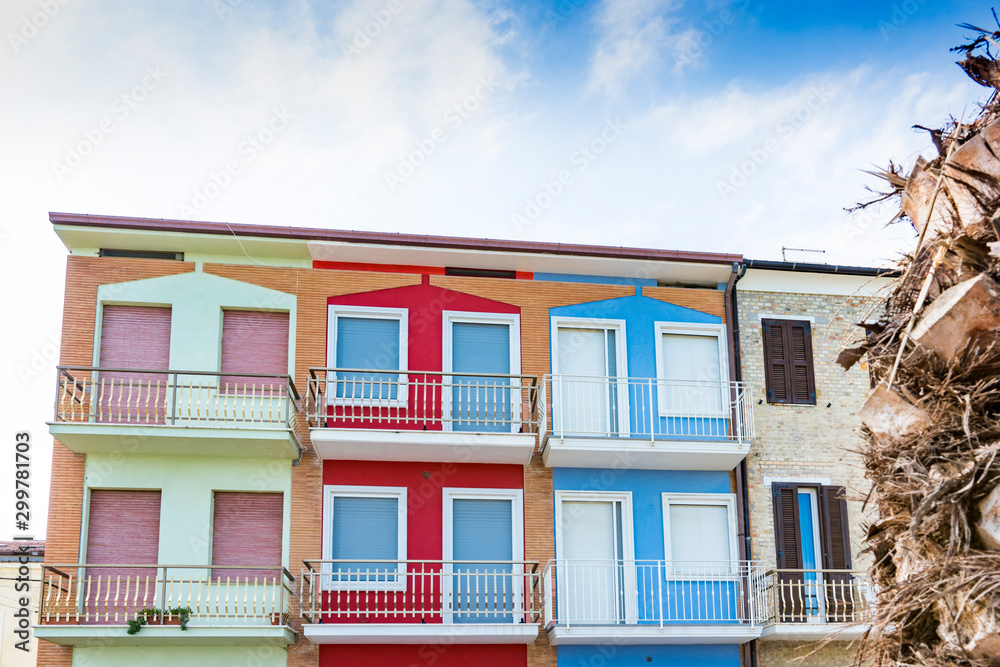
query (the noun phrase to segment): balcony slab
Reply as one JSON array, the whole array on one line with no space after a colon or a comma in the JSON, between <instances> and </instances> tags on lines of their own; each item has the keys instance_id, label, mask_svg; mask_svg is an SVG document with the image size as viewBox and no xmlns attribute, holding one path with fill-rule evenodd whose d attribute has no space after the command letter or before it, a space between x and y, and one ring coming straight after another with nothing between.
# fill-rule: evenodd
<instances>
[{"instance_id":1,"label":"balcony slab","mask_svg":"<svg viewBox=\"0 0 1000 667\"><path fill-rule=\"evenodd\" d=\"M646 439L615 437L611 438L589 437L560 437L549 434L542 449L543 463L549 467L599 468L622 468L656 470L710 470L731 471L746 457L750 443L724 440Z\"/></svg>"},{"instance_id":2,"label":"balcony slab","mask_svg":"<svg viewBox=\"0 0 1000 667\"><path fill-rule=\"evenodd\" d=\"M761 636L761 640L790 641L819 641L829 639L835 641L852 641L858 638L868 630L870 624L822 623L776 623L764 627Z\"/></svg>"},{"instance_id":3,"label":"balcony slab","mask_svg":"<svg viewBox=\"0 0 1000 667\"><path fill-rule=\"evenodd\" d=\"M761 637L761 627L743 624L686 624L644 625L553 625L548 630L549 643L555 645L579 645L602 644L641 645L672 644L682 645L701 644L742 644Z\"/></svg>"},{"instance_id":4,"label":"balcony slab","mask_svg":"<svg viewBox=\"0 0 1000 667\"><path fill-rule=\"evenodd\" d=\"M295 643L297 633L287 626L221 626L201 627L193 625L182 631L178 626L159 627L155 626L144 626L140 632L134 635L127 635L127 625L38 625L33 627L33 635L37 638L61 645L78 646L216 646L269 645L284 647Z\"/></svg>"},{"instance_id":5,"label":"balcony slab","mask_svg":"<svg viewBox=\"0 0 1000 667\"><path fill-rule=\"evenodd\" d=\"M312 444L320 458L324 460L417 461L482 463L523 465L529 463L535 449L536 435L531 433L485 433L411 430L312 428L310 432Z\"/></svg>"},{"instance_id":6,"label":"balcony slab","mask_svg":"<svg viewBox=\"0 0 1000 667\"><path fill-rule=\"evenodd\" d=\"M297 459L302 451L294 431L284 428L265 429L259 428L232 428L185 426L143 426L129 424L48 422L49 433L72 452L80 454L103 453L119 453L194 456L208 456Z\"/></svg>"},{"instance_id":7,"label":"balcony slab","mask_svg":"<svg viewBox=\"0 0 1000 667\"><path fill-rule=\"evenodd\" d=\"M467 644L532 644L538 636L539 629L536 623L504 624L471 623L451 624L424 624L416 623L394 624L351 624L329 623L325 624L307 624L302 627L305 637L317 644Z\"/></svg>"}]
</instances>

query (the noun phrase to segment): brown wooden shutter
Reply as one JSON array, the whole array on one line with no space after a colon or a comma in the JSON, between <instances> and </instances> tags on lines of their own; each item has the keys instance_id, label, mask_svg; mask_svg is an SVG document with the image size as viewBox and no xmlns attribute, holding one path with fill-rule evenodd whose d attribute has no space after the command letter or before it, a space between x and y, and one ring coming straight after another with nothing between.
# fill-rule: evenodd
<instances>
[{"instance_id":1,"label":"brown wooden shutter","mask_svg":"<svg viewBox=\"0 0 1000 667\"><path fill-rule=\"evenodd\" d=\"M815 404L815 395L811 326L809 322L797 322L787 321L786 324L791 344L788 349L790 366L792 371L790 376L791 380L790 385L791 402L798 404Z\"/></svg>"},{"instance_id":2,"label":"brown wooden shutter","mask_svg":"<svg viewBox=\"0 0 1000 667\"><path fill-rule=\"evenodd\" d=\"M823 567L827 570L849 570L851 566L851 550L846 499L844 487L834 486L821 486L820 491L820 517L822 533ZM853 584L853 575L845 572L838 572L825 574L825 585L827 605L827 615L830 622L847 622L852 620L854 605L855 588Z\"/></svg>"},{"instance_id":3,"label":"brown wooden shutter","mask_svg":"<svg viewBox=\"0 0 1000 667\"><path fill-rule=\"evenodd\" d=\"M222 388L229 393L254 391L250 387L284 387L284 380L247 377L240 374L288 374L289 316L287 312L273 312L226 310L223 314L223 327L221 347L221 358Z\"/></svg>"},{"instance_id":4,"label":"brown wooden shutter","mask_svg":"<svg viewBox=\"0 0 1000 667\"><path fill-rule=\"evenodd\" d=\"M214 498L212 565L279 567L282 560L283 493L272 493L216 492ZM232 580L245 578L272 581L277 580L277 571L230 569L212 569L212 579Z\"/></svg>"},{"instance_id":5,"label":"brown wooden shutter","mask_svg":"<svg viewBox=\"0 0 1000 667\"><path fill-rule=\"evenodd\" d=\"M815 404L815 385L810 323L801 321L766 319L762 321L762 334L764 346L765 370L768 403Z\"/></svg>"},{"instance_id":6,"label":"brown wooden shutter","mask_svg":"<svg viewBox=\"0 0 1000 667\"><path fill-rule=\"evenodd\" d=\"M99 363L99 367L110 369L144 369L166 371L169 367L171 323L171 309L159 307L105 305L103 309ZM100 403L98 418L101 422L164 423L168 377L166 373L100 372L95 389Z\"/></svg>"},{"instance_id":7,"label":"brown wooden shutter","mask_svg":"<svg viewBox=\"0 0 1000 667\"><path fill-rule=\"evenodd\" d=\"M773 483L772 488L773 505L775 525L775 542L777 553L777 566L779 570L800 570L803 562L799 530L798 485ZM777 611L780 622L805 622L804 579L802 572L778 572L775 583L779 588L778 603L779 607Z\"/></svg>"},{"instance_id":8,"label":"brown wooden shutter","mask_svg":"<svg viewBox=\"0 0 1000 667\"><path fill-rule=\"evenodd\" d=\"M154 565L158 563L161 495L159 490L145 491L91 490L87 537L86 563L93 564ZM153 606L156 586L157 568L87 568L86 577L89 581L87 601L88 622L100 623L109 620L104 615L109 606L104 601L120 596L129 611ZM127 581L129 586L127 600L125 596Z\"/></svg>"}]
</instances>

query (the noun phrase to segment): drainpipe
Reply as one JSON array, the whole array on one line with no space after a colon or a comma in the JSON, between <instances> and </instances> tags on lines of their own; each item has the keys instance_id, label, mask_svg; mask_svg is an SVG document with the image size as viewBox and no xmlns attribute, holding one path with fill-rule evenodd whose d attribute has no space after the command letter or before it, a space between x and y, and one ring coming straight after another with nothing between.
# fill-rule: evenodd
<instances>
[{"instance_id":1,"label":"drainpipe","mask_svg":"<svg viewBox=\"0 0 1000 667\"><path fill-rule=\"evenodd\" d=\"M730 370L730 381L742 382L741 358L736 283L746 274L747 265L734 262L725 295L725 303L727 327L732 347ZM749 531L749 508L747 463L745 457L739 464L736 478L737 494L738 536L740 544L740 555L743 560L749 561L751 554L751 537ZM756 639L745 645L748 667L757 667L757 652Z\"/></svg>"}]
</instances>

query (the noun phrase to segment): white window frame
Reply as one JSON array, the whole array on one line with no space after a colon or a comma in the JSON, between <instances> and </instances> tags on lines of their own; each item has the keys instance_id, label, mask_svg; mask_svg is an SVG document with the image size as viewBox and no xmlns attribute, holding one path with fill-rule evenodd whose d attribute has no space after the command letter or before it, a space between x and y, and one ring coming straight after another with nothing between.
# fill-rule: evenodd
<instances>
[{"instance_id":1,"label":"white window frame","mask_svg":"<svg viewBox=\"0 0 1000 667\"><path fill-rule=\"evenodd\" d=\"M631 423L631 417L629 403L629 388L627 356L626 321L622 319L610 319L558 316L550 316L551 365L553 378L552 397L554 402L558 400L555 384L559 382L560 373L559 364L559 337L558 332L560 328L600 329L616 331L616 356L618 399L618 437L629 438ZM562 430L562 425L557 423L556 408L553 407L553 427L557 430Z\"/></svg>"},{"instance_id":2,"label":"white window frame","mask_svg":"<svg viewBox=\"0 0 1000 667\"><path fill-rule=\"evenodd\" d=\"M691 323L656 321L654 327L656 354L656 370L658 385L661 381L666 383L666 374L663 344L663 335L703 336L716 338L718 344L720 376L720 394L722 410L718 414L719 418L727 418L731 416L726 407L732 403L728 384L729 374L729 368L726 341L726 328L724 324L718 323ZM670 412L667 402L666 392L657 391L657 396L659 417L668 417L679 413Z\"/></svg>"},{"instance_id":3,"label":"white window frame","mask_svg":"<svg viewBox=\"0 0 1000 667\"><path fill-rule=\"evenodd\" d=\"M634 593L637 589L634 549L634 529L632 504L632 491L611 492L564 490L554 490L554 517L556 532L556 546L557 574L559 563L566 561L563 552L564 539L563 530L563 502L620 502L622 509L622 560L625 565L623 582L624 594L624 619L627 624L636 622L638 617L637 599ZM563 585L558 585L557 597L561 602L566 594ZM558 577L564 582L567 577ZM566 608L564 602L559 608Z\"/></svg>"},{"instance_id":4,"label":"white window frame","mask_svg":"<svg viewBox=\"0 0 1000 667\"><path fill-rule=\"evenodd\" d=\"M512 504L512 555L514 561L523 561L519 564L515 562L513 570L515 575L524 575L524 545L523 489L503 489L444 487L442 491L443 501L442 552L444 561L453 561L453 500L460 499L510 500ZM445 562L442 568L444 578L442 584L446 600L450 598L452 564ZM522 589L514 584L513 589L515 596L515 609L520 608L522 597ZM453 613L443 613L443 623L453 623ZM512 614L509 622L516 622L516 614Z\"/></svg>"},{"instance_id":5,"label":"white window frame","mask_svg":"<svg viewBox=\"0 0 1000 667\"><path fill-rule=\"evenodd\" d=\"M661 494L662 506L664 549L665 562L673 563L670 524L670 505L708 505L725 506L727 510L729 535L730 567L724 571L736 576L739 572L739 565L737 535L736 495L731 493L675 493L665 492ZM704 575L692 574L686 574L678 572L672 566L665 568L667 579L698 579Z\"/></svg>"},{"instance_id":6,"label":"white window frame","mask_svg":"<svg viewBox=\"0 0 1000 667\"><path fill-rule=\"evenodd\" d=\"M462 323L496 324L507 325L510 330L510 342L509 359L510 375L519 376L521 372L520 333L520 315L515 313L487 313L460 311L443 311L442 370L446 374L453 372L453 350L452 325L457 322ZM452 431L451 409L452 391L442 391L442 426L444 431ZM512 415L511 433L518 433L521 426L521 407L519 399L515 405L511 405ZM520 397L520 378L511 378L510 397Z\"/></svg>"},{"instance_id":7,"label":"white window frame","mask_svg":"<svg viewBox=\"0 0 1000 667\"><path fill-rule=\"evenodd\" d=\"M408 310L404 308L392 308L357 306L348 306L332 304L328 306L327 368L337 368L336 345L339 317L351 317L367 319L386 319L399 321L399 375L396 399L382 399L378 402L381 407L407 407L408 381L406 373L408 369ZM336 398L336 374L326 381L327 405L365 405L372 402L372 399L356 398Z\"/></svg>"},{"instance_id":8,"label":"white window frame","mask_svg":"<svg viewBox=\"0 0 1000 667\"><path fill-rule=\"evenodd\" d=\"M324 485L323 546L323 560L332 560L332 526L336 497L387 498L397 499L398 506L397 537L398 552L397 556L398 564L394 581L376 582L344 582L334 581L332 564L324 564L322 571L323 590L350 591L370 590L383 591L407 591L407 491L407 487ZM363 562L364 558L357 561Z\"/></svg>"}]
</instances>

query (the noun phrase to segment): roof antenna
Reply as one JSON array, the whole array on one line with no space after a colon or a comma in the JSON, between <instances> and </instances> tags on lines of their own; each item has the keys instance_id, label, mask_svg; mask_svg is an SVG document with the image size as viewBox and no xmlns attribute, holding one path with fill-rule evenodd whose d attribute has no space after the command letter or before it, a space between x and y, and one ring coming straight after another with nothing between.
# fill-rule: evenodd
<instances>
[{"instance_id":1,"label":"roof antenna","mask_svg":"<svg viewBox=\"0 0 1000 667\"><path fill-rule=\"evenodd\" d=\"M794 248L782 246L781 250L782 254L782 261L787 261L785 255L786 251L807 252L818 253L825 254L825 250L810 249L798 248Z\"/></svg>"}]
</instances>

